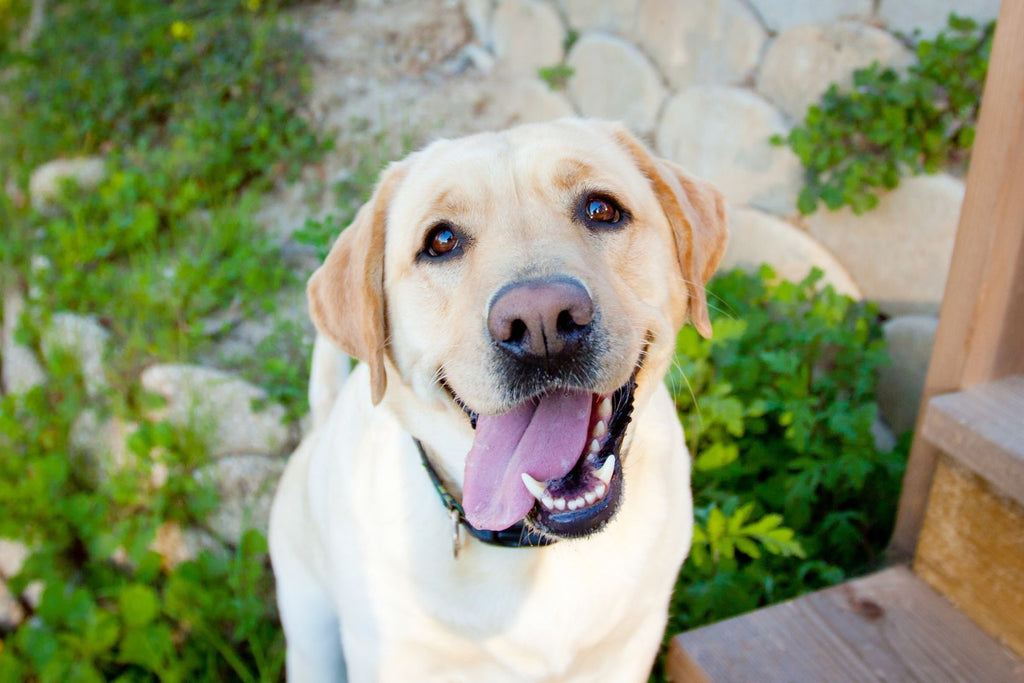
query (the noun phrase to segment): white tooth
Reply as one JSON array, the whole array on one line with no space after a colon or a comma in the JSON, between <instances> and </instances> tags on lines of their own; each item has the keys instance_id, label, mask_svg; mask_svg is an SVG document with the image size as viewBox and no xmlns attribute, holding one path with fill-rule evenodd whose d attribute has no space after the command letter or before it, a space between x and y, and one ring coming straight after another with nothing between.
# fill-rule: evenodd
<instances>
[{"instance_id":1,"label":"white tooth","mask_svg":"<svg viewBox=\"0 0 1024 683\"><path fill-rule=\"evenodd\" d=\"M520 475L523 482L532 495L539 500L543 498L547 494L547 490L545 486L536 480L530 475L524 472Z\"/></svg>"},{"instance_id":2,"label":"white tooth","mask_svg":"<svg viewBox=\"0 0 1024 683\"><path fill-rule=\"evenodd\" d=\"M597 422L594 427L592 431L593 436L598 439L605 435L607 431L606 426L604 420Z\"/></svg>"},{"instance_id":3,"label":"white tooth","mask_svg":"<svg viewBox=\"0 0 1024 683\"><path fill-rule=\"evenodd\" d=\"M597 496L596 492L591 491L586 493L584 497L588 505L593 503L597 500Z\"/></svg>"},{"instance_id":4,"label":"white tooth","mask_svg":"<svg viewBox=\"0 0 1024 683\"><path fill-rule=\"evenodd\" d=\"M566 509L566 500L560 497L554 500L554 507L561 511Z\"/></svg>"},{"instance_id":5,"label":"white tooth","mask_svg":"<svg viewBox=\"0 0 1024 683\"><path fill-rule=\"evenodd\" d=\"M554 499L547 495L546 495L541 499L542 504L549 510L554 509L555 504Z\"/></svg>"},{"instance_id":6,"label":"white tooth","mask_svg":"<svg viewBox=\"0 0 1024 683\"><path fill-rule=\"evenodd\" d=\"M585 504L584 498L582 497L578 497L575 501L577 509L582 508Z\"/></svg>"},{"instance_id":7,"label":"white tooth","mask_svg":"<svg viewBox=\"0 0 1024 683\"><path fill-rule=\"evenodd\" d=\"M607 485L609 484L613 474L615 466L615 455L610 455L596 474L599 479Z\"/></svg>"},{"instance_id":8,"label":"white tooth","mask_svg":"<svg viewBox=\"0 0 1024 683\"><path fill-rule=\"evenodd\" d=\"M594 492L598 498L603 498L607 490L607 486L603 483L599 483Z\"/></svg>"},{"instance_id":9,"label":"white tooth","mask_svg":"<svg viewBox=\"0 0 1024 683\"><path fill-rule=\"evenodd\" d=\"M589 450L592 453L598 453L600 449L600 444L596 438L590 443Z\"/></svg>"},{"instance_id":10,"label":"white tooth","mask_svg":"<svg viewBox=\"0 0 1024 683\"><path fill-rule=\"evenodd\" d=\"M575 510L579 507L576 500L572 500L568 501L567 506L570 511Z\"/></svg>"},{"instance_id":11,"label":"white tooth","mask_svg":"<svg viewBox=\"0 0 1024 683\"><path fill-rule=\"evenodd\" d=\"M607 420L611 416L612 412L612 404L610 398L606 397L601 402L598 407L598 416L603 420Z\"/></svg>"}]
</instances>

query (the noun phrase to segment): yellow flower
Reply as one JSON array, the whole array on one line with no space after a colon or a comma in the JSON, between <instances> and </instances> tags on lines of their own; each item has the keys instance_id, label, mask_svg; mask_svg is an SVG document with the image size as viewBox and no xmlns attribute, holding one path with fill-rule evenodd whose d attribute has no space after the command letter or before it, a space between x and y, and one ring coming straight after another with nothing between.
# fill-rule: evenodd
<instances>
[{"instance_id":1,"label":"yellow flower","mask_svg":"<svg viewBox=\"0 0 1024 683\"><path fill-rule=\"evenodd\" d=\"M171 34L174 39L180 41L191 41L194 37L194 31L190 25L183 21L177 20L172 23L171 28Z\"/></svg>"}]
</instances>

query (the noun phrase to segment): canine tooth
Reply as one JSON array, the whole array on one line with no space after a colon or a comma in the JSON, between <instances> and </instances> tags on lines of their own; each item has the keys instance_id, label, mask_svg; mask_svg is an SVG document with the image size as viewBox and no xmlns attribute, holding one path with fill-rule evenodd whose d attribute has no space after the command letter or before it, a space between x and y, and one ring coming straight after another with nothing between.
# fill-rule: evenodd
<instances>
[{"instance_id":1,"label":"canine tooth","mask_svg":"<svg viewBox=\"0 0 1024 683\"><path fill-rule=\"evenodd\" d=\"M566 499L559 497L561 498L554 499L554 507L561 511L566 509Z\"/></svg>"},{"instance_id":2,"label":"canine tooth","mask_svg":"<svg viewBox=\"0 0 1024 683\"><path fill-rule=\"evenodd\" d=\"M608 489L604 483L599 483L596 488L594 492L598 498L603 498Z\"/></svg>"},{"instance_id":3,"label":"canine tooth","mask_svg":"<svg viewBox=\"0 0 1024 683\"><path fill-rule=\"evenodd\" d=\"M554 509L555 504L554 499L547 495L546 495L541 499L542 504L549 510Z\"/></svg>"},{"instance_id":4,"label":"canine tooth","mask_svg":"<svg viewBox=\"0 0 1024 683\"><path fill-rule=\"evenodd\" d=\"M524 472L520 475L524 484L533 496L539 500L543 498L547 493L546 487L527 473Z\"/></svg>"},{"instance_id":5,"label":"canine tooth","mask_svg":"<svg viewBox=\"0 0 1024 683\"><path fill-rule=\"evenodd\" d=\"M602 420L596 423L592 431L593 436L598 439L605 435L607 431L605 422Z\"/></svg>"},{"instance_id":6,"label":"canine tooth","mask_svg":"<svg viewBox=\"0 0 1024 683\"><path fill-rule=\"evenodd\" d=\"M592 491L586 493L584 497L587 504L593 504L597 500L597 496L596 492Z\"/></svg>"},{"instance_id":7,"label":"canine tooth","mask_svg":"<svg viewBox=\"0 0 1024 683\"><path fill-rule=\"evenodd\" d=\"M600 403L598 407L598 415L602 420L606 420L612 415L612 405L610 397L605 397Z\"/></svg>"},{"instance_id":8,"label":"canine tooth","mask_svg":"<svg viewBox=\"0 0 1024 683\"><path fill-rule=\"evenodd\" d=\"M597 471L596 475L605 485L609 485L615 468L615 455L610 455L605 461L601 468Z\"/></svg>"},{"instance_id":9,"label":"canine tooth","mask_svg":"<svg viewBox=\"0 0 1024 683\"><path fill-rule=\"evenodd\" d=\"M567 506L570 511L575 510L576 510L579 506L576 499L568 501Z\"/></svg>"},{"instance_id":10,"label":"canine tooth","mask_svg":"<svg viewBox=\"0 0 1024 683\"><path fill-rule=\"evenodd\" d=\"M590 442L589 451L592 453L598 453L600 449L600 444L596 438Z\"/></svg>"}]
</instances>

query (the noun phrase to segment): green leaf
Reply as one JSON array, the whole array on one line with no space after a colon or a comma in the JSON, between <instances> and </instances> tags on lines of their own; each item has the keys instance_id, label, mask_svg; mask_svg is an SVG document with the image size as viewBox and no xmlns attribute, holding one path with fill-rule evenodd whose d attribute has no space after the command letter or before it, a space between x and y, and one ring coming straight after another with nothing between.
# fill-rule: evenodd
<instances>
[{"instance_id":1,"label":"green leaf","mask_svg":"<svg viewBox=\"0 0 1024 683\"><path fill-rule=\"evenodd\" d=\"M722 468L736 461L739 456L739 450L736 444L726 444L719 442L715 442L703 450L694 462L695 469L704 472Z\"/></svg>"},{"instance_id":2,"label":"green leaf","mask_svg":"<svg viewBox=\"0 0 1024 683\"><path fill-rule=\"evenodd\" d=\"M156 593L151 587L140 584L130 584L122 588L118 597L118 602L122 618L126 626L132 628L145 626L154 620L159 612L159 601Z\"/></svg>"}]
</instances>

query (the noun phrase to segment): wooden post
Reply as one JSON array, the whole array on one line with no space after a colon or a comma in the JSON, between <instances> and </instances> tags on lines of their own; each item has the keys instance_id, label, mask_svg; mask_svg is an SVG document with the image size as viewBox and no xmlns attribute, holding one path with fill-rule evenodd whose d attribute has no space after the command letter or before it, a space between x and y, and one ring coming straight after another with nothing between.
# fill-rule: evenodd
<instances>
[{"instance_id":1,"label":"wooden post","mask_svg":"<svg viewBox=\"0 0 1024 683\"><path fill-rule=\"evenodd\" d=\"M890 553L893 559L906 560L914 556L939 452L938 448L923 438L920 427L925 405L936 395L956 391L1013 374L1024 373L1024 0L1003 0L998 21L953 256L918 417L918 425L907 468Z\"/></svg>"}]
</instances>

